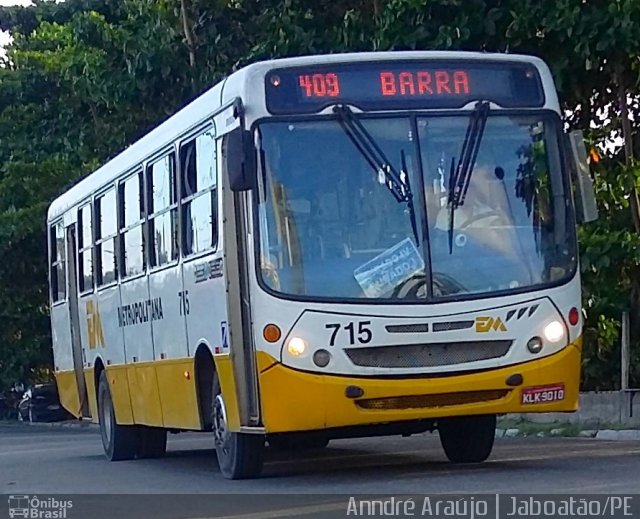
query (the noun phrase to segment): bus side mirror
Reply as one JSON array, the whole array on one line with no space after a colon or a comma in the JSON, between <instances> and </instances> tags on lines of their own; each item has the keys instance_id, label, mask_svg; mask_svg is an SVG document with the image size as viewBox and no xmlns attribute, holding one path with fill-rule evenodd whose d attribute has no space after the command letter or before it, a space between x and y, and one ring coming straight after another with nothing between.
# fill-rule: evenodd
<instances>
[{"instance_id":1,"label":"bus side mirror","mask_svg":"<svg viewBox=\"0 0 640 519\"><path fill-rule=\"evenodd\" d=\"M576 173L576 190L577 198L576 202L577 218L579 223L587 223L598 219L598 211L596 202L593 182L590 173L583 133L581 130L574 130L568 135Z\"/></svg>"},{"instance_id":2,"label":"bus side mirror","mask_svg":"<svg viewBox=\"0 0 640 519\"><path fill-rule=\"evenodd\" d=\"M256 152L251 132L240 128L236 128L226 136L224 151L224 155L226 162L226 168L228 173L230 189L233 191L246 191L254 188L256 176Z\"/></svg>"}]
</instances>

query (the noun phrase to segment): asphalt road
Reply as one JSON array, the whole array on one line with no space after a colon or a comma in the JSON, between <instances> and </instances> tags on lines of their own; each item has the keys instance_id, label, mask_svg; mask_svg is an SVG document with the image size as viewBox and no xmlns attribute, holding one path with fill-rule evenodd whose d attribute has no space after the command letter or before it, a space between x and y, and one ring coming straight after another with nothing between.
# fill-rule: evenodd
<instances>
[{"instance_id":1,"label":"asphalt road","mask_svg":"<svg viewBox=\"0 0 640 519\"><path fill-rule=\"evenodd\" d=\"M325 450L288 453L268 451L263 477L255 480L229 481L220 477L210 436L196 433L170 435L167 456L161 459L110 463L105 460L97 430L38 427L25 425L0 425L0 487L3 494L162 494L152 499L166 514L153 513L153 517L202 517L225 516L249 519L288 517L344 517L345 499L335 495L389 494L396 495L450 493L574 493L619 494L640 493L640 442L552 438L510 438L497 440L490 460L480 465L458 466L447 463L437 435L428 433L407 438L393 437L334 441ZM216 498L193 498L191 502L217 506L213 511L181 506L180 513L169 513L177 498L171 494L227 494ZM121 497L117 499L125 518L141 499ZM257 512L267 506L270 499L275 499L272 508L278 511L267 515ZM278 494L289 494L285 509L277 499ZM270 494L267 498L248 495L229 497L230 494Z\"/></svg>"}]
</instances>

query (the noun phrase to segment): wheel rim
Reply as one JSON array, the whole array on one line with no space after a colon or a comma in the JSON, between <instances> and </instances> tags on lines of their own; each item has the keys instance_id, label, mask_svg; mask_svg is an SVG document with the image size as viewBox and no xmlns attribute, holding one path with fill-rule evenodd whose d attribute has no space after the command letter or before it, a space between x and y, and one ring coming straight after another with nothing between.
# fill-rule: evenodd
<instances>
[{"instance_id":1,"label":"wheel rim","mask_svg":"<svg viewBox=\"0 0 640 519\"><path fill-rule=\"evenodd\" d=\"M112 421L112 409L110 400L103 395L100 402L100 416L101 430L103 442L105 446L109 446L113 426Z\"/></svg>"},{"instance_id":2,"label":"wheel rim","mask_svg":"<svg viewBox=\"0 0 640 519\"><path fill-rule=\"evenodd\" d=\"M222 395L217 395L215 399L213 410L213 428L215 445L217 449L226 455L229 453L229 440L230 434L227 427L226 409Z\"/></svg>"}]
</instances>

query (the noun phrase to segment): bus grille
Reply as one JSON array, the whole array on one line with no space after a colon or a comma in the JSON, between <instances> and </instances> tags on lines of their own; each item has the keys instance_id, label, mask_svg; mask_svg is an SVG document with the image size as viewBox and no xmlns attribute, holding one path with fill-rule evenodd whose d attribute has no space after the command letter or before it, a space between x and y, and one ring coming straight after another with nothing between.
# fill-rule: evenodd
<instances>
[{"instance_id":1,"label":"bus grille","mask_svg":"<svg viewBox=\"0 0 640 519\"><path fill-rule=\"evenodd\" d=\"M476 361L498 358L504 356L509 350L513 341L509 340L496 340L492 341L473 341L450 342L358 348L348 348L344 350L354 365L366 367L405 368L429 367L455 365Z\"/></svg>"},{"instance_id":2,"label":"bus grille","mask_svg":"<svg viewBox=\"0 0 640 519\"><path fill-rule=\"evenodd\" d=\"M412 324L386 325L385 328L389 333L423 333L429 331L429 327L428 323L416 323Z\"/></svg>"},{"instance_id":3,"label":"bus grille","mask_svg":"<svg viewBox=\"0 0 640 519\"><path fill-rule=\"evenodd\" d=\"M501 399L509 394L510 390L506 389L489 390L423 395L418 395L378 398L357 400L356 405L362 409L371 410L401 410L427 408L436 408L450 406L492 401Z\"/></svg>"}]
</instances>

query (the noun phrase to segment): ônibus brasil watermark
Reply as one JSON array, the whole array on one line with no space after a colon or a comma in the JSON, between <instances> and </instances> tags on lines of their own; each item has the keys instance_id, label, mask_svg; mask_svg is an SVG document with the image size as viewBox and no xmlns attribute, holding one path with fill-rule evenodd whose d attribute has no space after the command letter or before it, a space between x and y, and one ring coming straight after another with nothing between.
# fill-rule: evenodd
<instances>
[{"instance_id":1,"label":"\u00f4nibus brasil watermark","mask_svg":"<svg viewBox=\"0 0 640 519\"><path fill-rule=\"evenodd\" d=\"M12 495L8 496L9 514L10 519L20 517L28 519L67 519L68 510L73 509L73 504L71 500L60 499L53 497L40 498L36 495L31 496L25 495Z\"/></svg>"}]
</instances>

